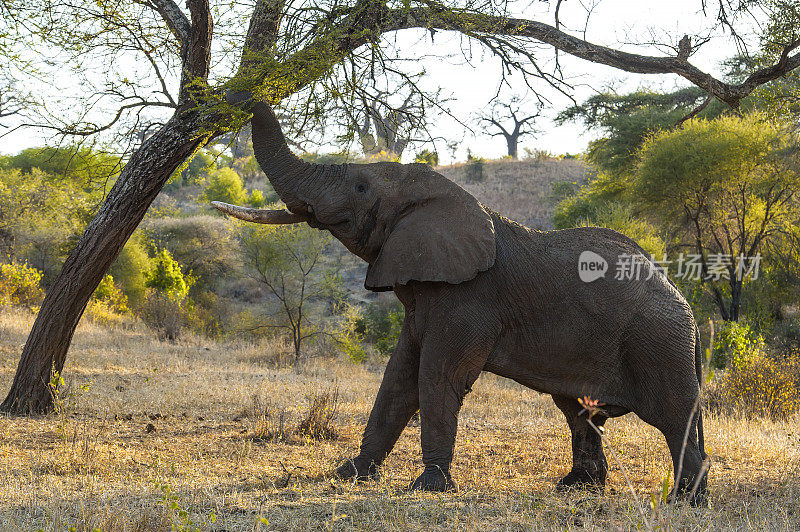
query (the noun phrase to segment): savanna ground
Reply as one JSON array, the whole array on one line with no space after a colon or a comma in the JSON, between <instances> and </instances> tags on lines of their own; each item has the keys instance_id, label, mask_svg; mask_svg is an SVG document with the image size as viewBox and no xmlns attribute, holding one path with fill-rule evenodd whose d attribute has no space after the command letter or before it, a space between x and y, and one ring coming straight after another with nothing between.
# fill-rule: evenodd
<instances>
[{"instance_id":1,"label":"savanna ground","mask_svg":"<svg viewBox=\"0 0 800 532\"><path fill-rule=\"evenodd\" d=\"M158 342L143 328L108 330L86 323L78 329L64 375L68 390L61 393L62 413L42 418L0 418L0 530L95 530L138 530L185 529L216 530L359 529L488 530L557 529L724 529L793 530L800 527L800 421L797 416L783 423L706 415L706 446L713 462L709 483L713 507L704 509L659 504L663 484L672 469L661 434L631 415L608 423L609 485L604 495L554 492L554 482L570 468L569 431L550 399L504 379L484 374L466 399L460 417L454 476L461 489L455 494L408 493L405 488L421 470L418 424L412 421L385 464L378 483L355 484L330 480L330 472L341 460L354 455L382 374L382 361L357 366L344 360L314 359L295 369L275 365L276 345L215 344L189 337L176 345ZM281 419L290 432L308 412L310 400L339 387L335 425L339 439L318 441L291 433L284 441L255 437L280 427ZM0 312L0 389L7 390L32 319L27 313ZM632 496L624 475L629 477L636 496Z\"/></svg>"}]
</instances>

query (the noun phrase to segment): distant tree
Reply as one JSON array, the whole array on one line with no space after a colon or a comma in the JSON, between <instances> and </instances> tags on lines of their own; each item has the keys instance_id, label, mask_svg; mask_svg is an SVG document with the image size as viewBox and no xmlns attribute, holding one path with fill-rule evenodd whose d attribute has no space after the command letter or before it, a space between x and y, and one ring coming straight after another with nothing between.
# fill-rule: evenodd
<instances>
[{"instance_id":1,"label":"distant tree","mask_svg":"<svg viewBox=\"0 0 800 532\"><path fill-rule=\"evenodd\" d=\"M535 133L534 122L541 114L541 107L537 108L536 112L528 114L521 110L522 103L520 98L514 97L508 103L496 101L492 106L490 112L482 114L478 120L500 131L489 134L493 136L503 136L507 144L507 155L513 159L518 159L518 144L520 138Z\"/></svg>"},{"instance_id":2,"label":"distant tree","mask_svg":"<svg viewBox=\"0 0 800 532\"><path fill-rule=\"evenodd\" d=\"M795 140L782 128L757 113L744 117L728 116L709 121L698 119L687 122L681 128L656 134L644 142L630 195L666 227L674 231L682 248L698 255L701 267L701 280L711 293L722 319L726 321L738 321L746 272L754 265L754 257L782 233L785 227L795 225L799 217L797 195L800 190L800 175L794 153Z\"/></svg>"},{"instance_id":3,"label":"distant tree","mask_svg":"<svg viewBox=\"0 0 800 532\"><path fill-rule=\"evenodd\" d=\"M152 269L146 274L146 284L147 290L143 304L140 309L140 316L148 327L157 332L159 339L174 342L178 339L184 326L187 321L190 303L187 297L195 279L190 272L184 273L182 266L172 256L166 248L161 248L153 259Z\"/></svg>"},{"instance_id":4,"label":"distant tree","mask_svg":"<svg viewBox=\"0 0 800 532\"><path fill-rule=\"evenodd\" d=\"M392 107L387 103L389 94L385 92L381 92L373 96L362 95L360 108L344 108L356 132L365 156L371 157L384 153L391 157L400 158L407 145L412 139L417 130L424 125L424 107L414 92L408 95L398 107Z\"/></svg>"},{"instance_id":5,"label":"distant tree","mask_svg":"<svg viewBox=\"0 0 800 532\"><path fill-rule=\"evenodd\" d=\"M422 149L415 157L414 162L427 164L433 167L438 166L439 162L439 154L435 151L431 151L427 149Z\"/></svg>"},{"instance_id":6,"label":"distant tree","mask_svg":"<svg viewBox=\"0 0 800 532\"><path fill-rule=\"evenodd\" d=\"M698 87L689 87L668 93L664 93L642 90L627 94L601 93L590 97L580 105L569 107L557 115L556 122L580 121L590 129L601 131L605 136L589 143L588 156L589 161L602 171L615 175L632 171L637 152L649 134L672 128L684 117L701 104L707 96L706 92ZM727 107L717 101L700 112L699 116L705 118L714 118L724 112Z\"/></svg>"},{"instance_id":7,"label":"distant tree","mask_svg":"<svg viewBox=\"0 0 800 532\"><path fill-rule=\"evenodd\" d=\"M313 318L310 306L312 300L321 296L330 290L329 281L331 277L323 274L321 261L324 250L331 241L330 235L326 232L317 231L304 224L285 226L273 226L249 224L240 224L238 233L245 263L246 273L254 280L266 289L276 310L265 313L262 327L285 329L290 333L295 362L299 362L305 342L322 333L322 327Z\"/></svg>"}]
</instances>

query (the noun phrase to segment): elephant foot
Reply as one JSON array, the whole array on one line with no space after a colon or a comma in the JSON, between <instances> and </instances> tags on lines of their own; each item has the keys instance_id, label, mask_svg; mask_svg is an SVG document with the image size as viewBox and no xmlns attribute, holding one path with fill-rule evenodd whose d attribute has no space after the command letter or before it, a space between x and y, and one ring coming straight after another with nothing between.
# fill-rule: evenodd
<instances>
[{"instance_id":1,"label":"elephant foot","mask_svg":"<svg viewBox=\"0 0 800 532\"><path fill-rule=\"evenodd\" d=\"M566 491L574 489L593 491L601 493L604 491L605 477L605 473L601 474L597 473L592 473L584 469L573 469L569 474L557 482L556 487L556 491Z\"/></svg>"},{"instance_id":2,"label":"elephant foot","mask_svg":"<svg viewBox=\"0 0 800 532\"><path fill-rule=\"evenodd\" d=\"M426 467L424 472L416 479L410 487L411 490L416 490L436 492L443 492L456 491L457 488L451 477L449 470L440 468L436 466Z\"/></svg>"},{"instance_id":3,"label":"elephant foot","mask_svg":"<svg viewBox=\"0 0 800 532\"><path fill-rule=\"evenodd\" d=\"M377 466L373 461L357 457L346 461L336 469L334 476L341 480L354 480L359 482L363 482L371 480L377 481L379 477Z\"/></svg>"},{"instance_id":4,"label":"elephant foot","mask_svg":"<svg viewBox=\"0 0 800 532\"><path fill-rule=\"evenodd\" d=\"M689 486L689 482L682 482L675 496L671 493L668 498L668 502L671 503L678 501L688 502L690 506L694 507L709 508L709 495L705 479L704 479L700 486L693 493L691 488Z\"/></svg>"}]
</instances>

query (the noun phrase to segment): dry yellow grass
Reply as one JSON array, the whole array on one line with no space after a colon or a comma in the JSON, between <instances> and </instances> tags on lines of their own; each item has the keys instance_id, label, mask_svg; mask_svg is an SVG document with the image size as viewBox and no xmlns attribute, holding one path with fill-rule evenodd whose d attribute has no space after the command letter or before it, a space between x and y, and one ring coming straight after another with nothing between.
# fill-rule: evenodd
<instances>
[{"instance_id":1,"label":"dry yellow grass","mask_svg":"<svg viewBox=\"0 0 800 532\"><path fill-rule=\"evenodd\" d=\"M552 486L569 468L568 427L548 398L489 374L482 377L466 400L460 420L454 475L461 488L457 494L409 494L404 488L421 470L418 427L411 423L385 465L380 482L361 485L331 481L327 476L335 464L356 452L362 430L380 380L382 365L355 366L346 361L314 360L297 370L277 369L269 364L275 346L216 345L192 338L176 346L157 342L145 330L106 330L84 323L77 332L64 375L70 387L63 414L38 419L0 418L0 530L67 530L162 530L174 525L199 530L381 529L460 530L617 529L652 528L692 530L707 529L795 530L800 524L800 429L797 417L782 423L707 416L707 447L713 460L710 480L711 510L649 503L672 468L661 434L632 416L607 423L611 451L618 454L638 494L634 500L613 460L606 495L556 494ZM260 403L285 410L291 424L307 409L308 397L334 384L341 389L336 424L341 438L331 442L294 441L290 443L253 440L255 394ZM32 318L28 315L5 312L0 313L0 389L7 390Z\"/></svg>"},{"instance_id":2,"label":"dry yellow grass","mask_svg":"<svg viewBox=\"0 0 800 532\"><path fill-rule=\"evenodd\" d=\"M485 162L483 166L483 179L478 182L467 180L467 164L462 163L449 166L440 167L436 170L466 189L486 206L515 221L536 229L551 229L555 204L550 200L553 184L560 182L586 183L591 171L589 167L578 159L545 159L541 160L525 159L516 161L502 159Z\"/></svg>"}]
</instances>

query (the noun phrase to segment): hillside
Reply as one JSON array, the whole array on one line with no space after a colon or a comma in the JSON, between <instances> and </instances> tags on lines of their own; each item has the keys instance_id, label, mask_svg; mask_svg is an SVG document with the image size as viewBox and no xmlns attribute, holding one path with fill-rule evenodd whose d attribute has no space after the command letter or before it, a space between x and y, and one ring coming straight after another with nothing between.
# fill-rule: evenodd
<instances>
[{"instance_id":1,"label":"hillside","mask_svg":"<svg viewBox=\"0 0 800 532\"><path fill-rule=\"evenodd\" d=\"M513 220L536 229L552 229L553 203L550 198L553 184L561 182L584 183L592 172L582 161L575 159L526 159L517 161L507 160L487 161L483 163L464 163L440 167L436 170L466 189L488 207Z\"/></svg>"}]
</instances>

